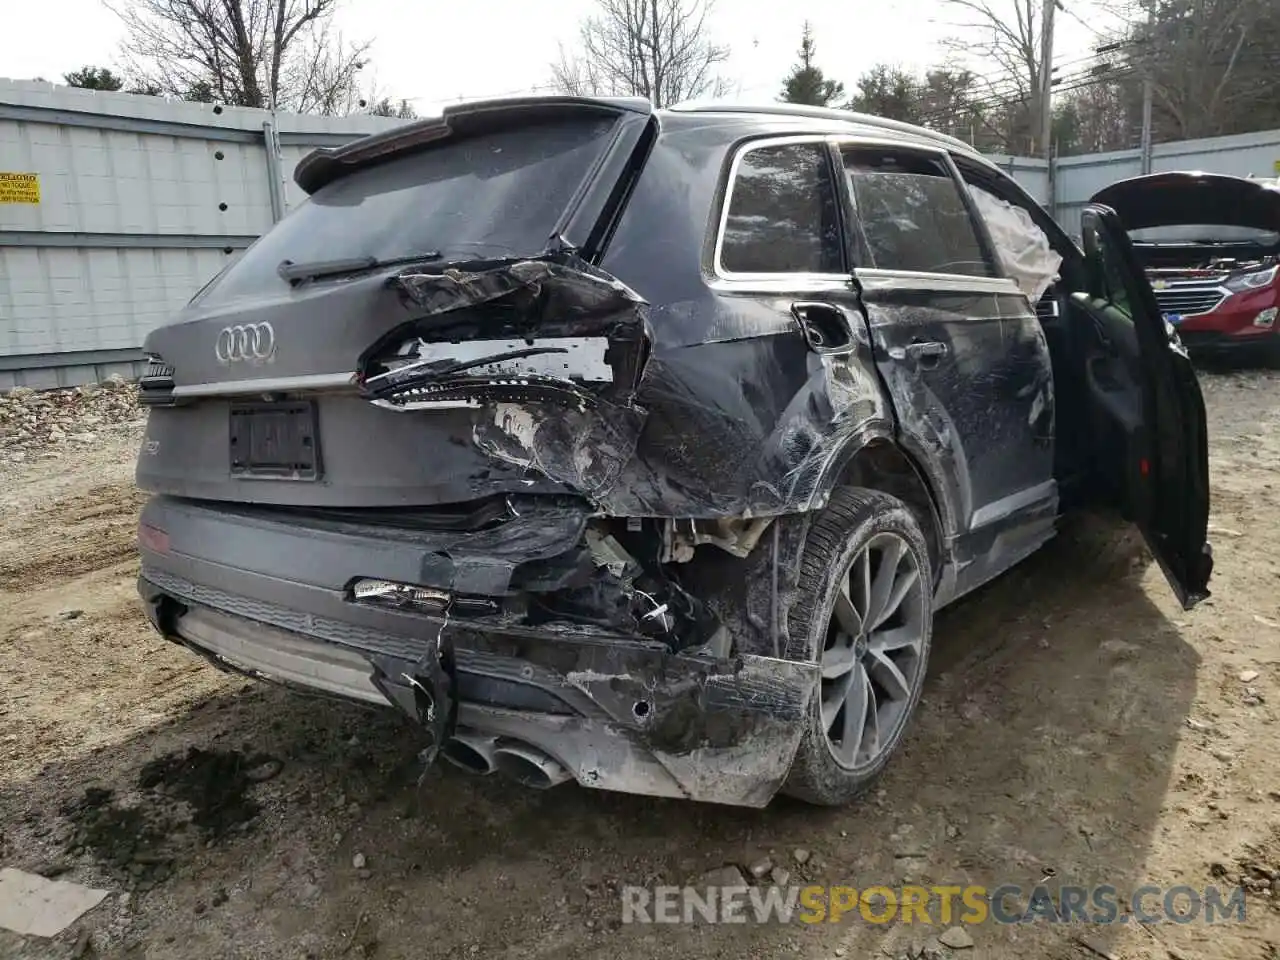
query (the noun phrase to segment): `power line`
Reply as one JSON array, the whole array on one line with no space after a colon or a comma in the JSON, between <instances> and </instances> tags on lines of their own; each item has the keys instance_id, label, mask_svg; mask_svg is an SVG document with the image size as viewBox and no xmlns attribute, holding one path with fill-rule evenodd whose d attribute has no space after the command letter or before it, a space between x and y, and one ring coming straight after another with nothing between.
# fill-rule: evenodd
<instances>
[{"instance_id":1,"label":"power line","mask_svg":"<svg viewBox=\"0 0 1280 960\"><path fill-rule=\"evenodd\" d=\"M1025 95L1013 97L989 96L981 99L963 100L952 107L938 109L922 114L919 121L923 124L944 120L960 120L972 115L1004 107L1032 104L1033 96L1029 90ZM1127 67L1116 67L1101 75L1088 71L1080 71L1073 75L1061 78L1054 87L1056 93L1067 93L1090 86L1105 83L1133 75L1135 69Z\"/></svg>"},{"instance_id":2,"label":"power line","mask_svg":"<svg viewBox=\"0 0 1280 960\"><path fill-rule=\"evenodd\" d=\"M1112 53L1128 47L1141 45L1145 40L1115 41L1098 47L1093 55L1068 60L1054 66L1054 72L1067 67L1088 64L1086 68L1055 77L1052 82L1055 93L1066 93L1092 85L1112 82L1133 76L1135 69L1123 59L1104 58L1101 54ZM1021 86L1021 78L1006 77L994 80L987 79L988 87L977 97L963 99L953 107L938 108L922 115L921 122L960 118L971 112L1031 103L1035 92ZM1272 56L1263 51L1249 51L1243 57L1265 59Z\"/></svg>"},{"instance_id":3,"label":"power line","mask_svg":"<svg viewBox=\"0 0 1280 960\"><path fill-rule=\"evenodd\" d=\"M1103 38L1107 36L1084 20L1072 10L1068 8L1059 0L1054 0L1056 8L1066 14L1099 38Z\"/></svg>"},{"instance_id":4,"label":"power line","mask_svg":"<svg viewBox=\"0 0 1280 960\"><path fill-rule=\"evenodd\" d=\"M1034 95L1033 90L1016 90L1016 95L1012 95L1008 92L996 91L986 91L977 97L962 100L957 106L961 110L999 106L1029 101ZM1092 70L1084 70L1059 78L1058 85L1074 82L1092 75ZM954 112L946 107L931 112L927 116L942 115Z\"/></svg>"},{"instance_id":5,"label":"power line","mask_svg":"<svg viewBox=\"0 0 1280 960\"><path fill-rule=\"evenodd\" d=\"M989 101L993 102L1005 100L1015 101L1033 96L1033 91L1027 86L1023 87L1024 79L1007 74L997 78L977 77L971 86L981 87L976 96L967 102ZM1076 76L1084 76L1088 72L1097 72L1100 67L1106 69L1115 65L1111 61L1103 59L1095 54L1061 61L1053 66L1053 74L1064 72L1054 80L1055 89L1071 76L1065 71L1089 63L1089 71L1076 71Z\"/></svg>"}]
</instances>

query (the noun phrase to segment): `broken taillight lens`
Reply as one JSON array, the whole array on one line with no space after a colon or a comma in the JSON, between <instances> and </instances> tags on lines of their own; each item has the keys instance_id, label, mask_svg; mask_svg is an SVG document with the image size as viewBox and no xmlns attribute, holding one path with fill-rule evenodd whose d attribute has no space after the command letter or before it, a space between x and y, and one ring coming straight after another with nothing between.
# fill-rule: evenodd
<instances>
[{"instance_id":1,"label":"broken taillight lens","mask_svg":"<svg viewBox=\"0 0 1280 960\"><path fill-rule=\"evenodd\" d=\"M164 530L140 522L138 529L138 540L139 546L157 553L165 554L169 553L170 547L169 535Z\"/></svg>"}]
</instances>

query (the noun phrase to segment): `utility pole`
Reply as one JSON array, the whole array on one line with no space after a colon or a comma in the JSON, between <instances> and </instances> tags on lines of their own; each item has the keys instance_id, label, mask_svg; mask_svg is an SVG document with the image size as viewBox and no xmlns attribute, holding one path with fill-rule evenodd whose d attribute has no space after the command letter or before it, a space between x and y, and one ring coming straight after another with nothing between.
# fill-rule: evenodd
<instances>
[{"instance_id":1,"label":"utility pole","mask_svg":"<svg viewBox=\"0 0 1280 960\"><path fill-rule=\"evenodd\" d=\"M1040 88L1039 96L1040 118L1040 151L1047 160L1052 161L1052 94L1052 69L1054 26L1054 17L1057 0L1044 0L1042 13L1043 19L1041 35Z\"/></svg>"},{"instance_id":2,"label":"utility pole","mask_svg":"<svg viewBox=\"0 0 1280 960\"><path fill-rule=\"evenodd\" d=\"M1143 86L1142 122L1140 147L1141 151L1141 174L1145 175L1152 172L1152 124L1153 90L1152 81L1149 76L1144 79Z\"/></svg>"},{"instance_id":3,"label":"utility pole","mask_svg":"<svg viewBox=\"0 0 1280 960\"><path fill-rule=\"evenodd\" d=\"M1153 41L1155 17L1155 0L1147 0L1148 23L1147 54L1144 72L1143 87L1142 122L1140 146L1141 162L1140 173L1146 175L1152 172L1152 129L1153 83L1151 72L1151 60L1149 52Z\"/></svg>"},{"instance_id":4,"label":"utility pole","mask_svg":"<svg viewBox=\"0 0 1280 960\"><path fill-rule=\"evenodd\" d=\"M1052 147L1052 70L1055 8L1058 0L1043 0L1043 20L1041 38L1040 87L1039 103L1040 111L1040 149L1046 161L1047 195L1045 199L1045 207L1053 216L1056 211L1056 173Z\"/></svg>"}]
</instances>

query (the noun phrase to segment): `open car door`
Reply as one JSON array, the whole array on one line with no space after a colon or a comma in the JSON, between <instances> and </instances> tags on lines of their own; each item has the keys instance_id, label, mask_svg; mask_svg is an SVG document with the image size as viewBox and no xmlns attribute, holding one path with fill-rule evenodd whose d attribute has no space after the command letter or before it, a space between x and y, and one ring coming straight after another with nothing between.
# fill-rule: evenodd
<instances>
[{"instance_id":1,"label":"open car door","mask_svg":"<svg viewBox=\"0 0 1280 960\"><path fill-rule=\"evenodd\" d=\"M1209 485L1206 418L1202 395L1192 365L1173 328L1165 321L1119 217L1110 207L1089 204L1082 216L1082 236L1089 279L1089 292L1072 294L1077 306L1095 322L1099 336L1086 357L1086 380L1094 429L1096 473L1125 518L1136 523L1185 609L1210 595L1207 586L1212 568L1211 550L1206 540L1209 506Z\"/></svg>"}]
</instances>

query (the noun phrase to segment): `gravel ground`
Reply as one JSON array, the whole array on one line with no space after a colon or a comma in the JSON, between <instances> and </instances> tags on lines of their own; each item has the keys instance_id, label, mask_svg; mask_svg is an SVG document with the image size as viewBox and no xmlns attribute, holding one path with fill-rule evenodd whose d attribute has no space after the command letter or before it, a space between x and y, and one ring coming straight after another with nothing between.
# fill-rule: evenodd
<instances>
[{"instance_id":1,"label":"gravel ground","mask_svg":"<svg viewBox=\"0 0 1280 960\"><path fill-rule=\"evenodd\" d=\"M1280 761L1275 726L1280 695L1280 565L1276 552L1280 455L1280 377L1272 373L1205 374L1212 440L1214 597L1185 614L1134 535L1105 521L1086 517L1009 575L940 616L925 698L903 751L871 797L847 810L820 810L781 800L760 812L597 793L570 785L543 794L437 767L419 784L414 734L396 719L227 677L151 634L135 598L133 465L142 425L127 385L0 401L0 864L108 887L113 895L53 941L0 933L0 956L24 958L456 958L825 957L1280 958ZM1145 883L1248 886L1244 923L976 926L958 934L901 924L746 925L619 926L619 885L695 881L726 866L772 879L865 886L875 883L1111 883L1124 895Z\"/></svg>"}]
</instances>

